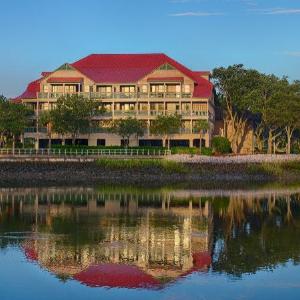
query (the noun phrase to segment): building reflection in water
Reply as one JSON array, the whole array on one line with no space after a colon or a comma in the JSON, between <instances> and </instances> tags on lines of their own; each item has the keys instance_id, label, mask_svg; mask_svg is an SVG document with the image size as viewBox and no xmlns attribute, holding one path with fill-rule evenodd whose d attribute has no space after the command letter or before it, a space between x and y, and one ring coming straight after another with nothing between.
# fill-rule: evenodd
<instances>
[{"instance_id":1,"label":"building reflection in water","mask_svg":"<svg viewBox=\"0 0 300 300\"><path fill-rule=\"evenodd\" d=\"M27 233L21 243L23 249L28 259L36 261L43 267L62 278L73 278L92 286L106 285L115 286L117 281L116 274L119 279L119 285L131 287L150 286L159 286L194 271L206 271L211 262L211 234L212 226L211 203L198 201L194 199L177 199L168 193L137 193L101 192L97 193L86 190L80 191L70 189L63 192L56 190L36 193L29 191L25 194L21 192L2 194L1 201L2 217L6 218L6 226L10 226L13 219L22 232L26 228ZM122 274L125 276L122 284L120 278ZM133 273L136 278L129 278ZM111 276L112 282L107 281Z\"/></svg>"},{"instance_id":2,"label":"building reflection in water","mask_svg":"<svg viewBox=\"0 0 300 300\"><path fill-rule=\"evenodd\" d=\"M74 188L66 189L0 189L0 229L2 236L0 242L2 247L10 243L17 243L30 261L35 262L63 280L74 279L89 286L98 286L140 288L160 288L193 272L205 272L211 267L216 271L232 273L238 269L234 264L234 259L239 260L233 255L239 247L248 247L249 237L254 238L255 243L265 241L261 234L263 225L267 233L268 228L283 227L284 223L297 225L299 193L284 191L241 192L199 191L176 191L160 190L156 191L138 190L101 190ZM295 246L295 251L300 255L300 243ZM265 262L258 262L258 267L263 266ZM241 251L240 259L245 259ZM289 253L281 262L289 258ZM247 272L247 266L241 272ZM228 253L228 249L232 249L232 253Z\"/></svg>"}]
</instances>

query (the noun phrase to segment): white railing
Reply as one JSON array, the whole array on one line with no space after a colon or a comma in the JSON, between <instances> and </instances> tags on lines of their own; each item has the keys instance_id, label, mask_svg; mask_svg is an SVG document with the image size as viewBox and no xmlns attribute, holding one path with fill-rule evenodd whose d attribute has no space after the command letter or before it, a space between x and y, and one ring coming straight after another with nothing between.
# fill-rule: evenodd
<instances>
[{"instance_id":1,"label":"white railing","mask_svg":"<svg viewBox=\"0 0 300 300\"><path fill-rule=\"evenodd\" d=\"M166 156L171 154L171 150L157 149L104 149L54 149L29 149L23 148L25 149L0 149L0 157L3 156L10 157L8 156L18 157L22 157L27 156L31 157L38 156L61 157L65 156L78 157L90 157L113 156L129 156L127 157L134 156L153 156L157 157L162 156Z\"/></svg>"},{"instance_id":2,"label":"white railing","mask_svg":"<svg viewBox=\"0 0 300 300\"><path fill-rule=\"evenodd\" d=\"M94 99L129 99L133 98L134 99L139 98L143 99L144 98L171 98L169 99L176 98L192 98L192 94L190 93L181 93L159 92L151 92L147 93L137 92L130 93L122 92L107 93L95 92L76 92L72 93L54 92L38 92L37 95L39 99L56 99L62 96L67 94L72 95L76 94L87 98Z\"/></svg>"}]
</instances>

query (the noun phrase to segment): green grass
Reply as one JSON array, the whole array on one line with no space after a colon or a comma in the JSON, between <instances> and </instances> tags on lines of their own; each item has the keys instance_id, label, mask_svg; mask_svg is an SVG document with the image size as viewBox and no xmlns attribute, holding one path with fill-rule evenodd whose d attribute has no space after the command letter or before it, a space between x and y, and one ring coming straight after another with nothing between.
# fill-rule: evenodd
<instances>
[{"instance_id":1,"label":"green grass","mask_svg":"<svg viewBox=\"0 0 300 300\"><path fill-rule=\"evenodd\" d=\"M104 169L113 170L132 170L147 171L151 172L152 169L160 170L165 173L180 173L180 174L188 172L188 168L184 164L171 161L155 159L111 159L103 158L96 161L98 166Z\"/></svg>"},{"instance_id":2,"label":"green grass","mask_svg":"<svg viewBox=\"0 0 300 300\"><path fill-rule=\"evenodd\" d=\"M300 175L300 162L298 161L292 161L288 162L274 163L269 163L249 164L247 166L247 172L250 174L259 174L271 176L280 177L284 176L286 174L295 173Z\"/></svg>"}]
</instances>

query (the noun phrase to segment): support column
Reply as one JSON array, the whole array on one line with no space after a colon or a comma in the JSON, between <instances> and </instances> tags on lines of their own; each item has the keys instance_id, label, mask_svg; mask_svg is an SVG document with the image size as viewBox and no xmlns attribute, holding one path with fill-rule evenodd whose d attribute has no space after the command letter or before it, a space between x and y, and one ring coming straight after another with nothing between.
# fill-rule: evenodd
<instances>
[{"instance_id":1,"label":"support column","mask_svg":"<svg viewBox=\"0 0 300 300\"><path fill-rule=\"evenodd\" d=\"M37 104L36 109L36 136L35 149L38 150L39 148L39 102L37 99L36 106Z\"/></svg>"}]
</instances>

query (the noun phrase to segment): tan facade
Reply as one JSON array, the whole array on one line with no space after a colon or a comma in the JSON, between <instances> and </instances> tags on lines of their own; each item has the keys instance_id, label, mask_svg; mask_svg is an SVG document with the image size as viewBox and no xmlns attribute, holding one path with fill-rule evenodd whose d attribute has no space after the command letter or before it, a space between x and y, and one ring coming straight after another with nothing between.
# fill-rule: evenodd
<instances>
[{"instance_id":1,"label":"tan facade","mask_svg":"<svg viewBox=\"0 0 300 300\"><path fill-rule=\"evenodd\" d=\"M144 136L140 140L163 144L162 137L156 136L152 136L149 129L152 121L156 119L158 115L166 115L179 114L182 118L182 128L179 134L172 136L173 145L195 146L199 144L199 136L194 129L196 121L200 119L209 120L212 129L203 137L206 146L210 146L215 117L214 110L214 100L212 95L210 98L197 98L193 97L195 82L190 78L178 70L174 68L167 70L156 69L140 80L136 82L128 83L97 83L90 79L79 71L70 66L66 65L66 69L59 69L51 73L40 80L40 88L36 99L22 99L22 102L32 107L35 112L35 120L30 128L25 132L25 138L46 141L48 137L45 129L40 127L37 122L39 114L45 110L50 110L54 108L57 100L61 95L77 93L99 102L99 108L104 107L105 113L93 119L107 124L111 121L129 117L133 117L145 121L147 128ZM121 137L105 132L105 128L95 128L88 134L83 134L77 138L81 140L85 140L85 143L91 146L102 145L112 146L121 144ZM133 139L129 144L135 146L143 143ZM58 140L63 137L53 134L52 138Z\"/></svg>"}]
</instances>

